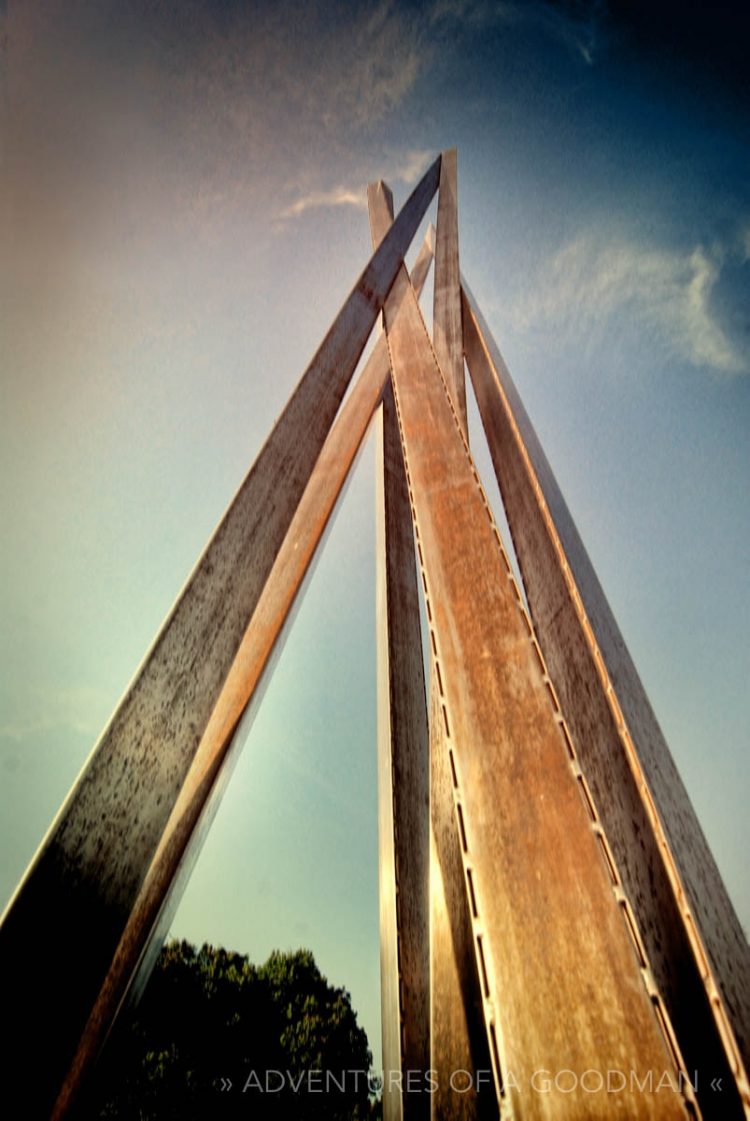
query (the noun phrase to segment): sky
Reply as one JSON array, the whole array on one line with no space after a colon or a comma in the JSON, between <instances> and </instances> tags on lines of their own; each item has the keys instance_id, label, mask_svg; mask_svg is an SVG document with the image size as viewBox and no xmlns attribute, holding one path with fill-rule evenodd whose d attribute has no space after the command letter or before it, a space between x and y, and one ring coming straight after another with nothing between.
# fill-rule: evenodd
<instances>
[{"instance_id":1,"label":"sky","mask_svg":"<svg viewBox=\"0 0 750 1121\"><path fill-rule=\"evenodd\" d=\"M370 253L365 184L382 176L393 188L397 208L440 149L458 147L460 264L505 356L629 646L744 927L750 929L748 778L750 582L750 96L743 48L750 28L742 5L446 0L418 3L242 3L42 0L2 8L2 204L0 210L0 513L2 520L0 723L2 897L9 897L198 556ZM359 460L171 930L178 937L227 945L261 962L273 948L310 947L331 983L347 987L379 1060L379 995L375 741L374 450L371 438ZM488 492L499 502L474 412L471 438Z\"/></svg>"}]
</instances>

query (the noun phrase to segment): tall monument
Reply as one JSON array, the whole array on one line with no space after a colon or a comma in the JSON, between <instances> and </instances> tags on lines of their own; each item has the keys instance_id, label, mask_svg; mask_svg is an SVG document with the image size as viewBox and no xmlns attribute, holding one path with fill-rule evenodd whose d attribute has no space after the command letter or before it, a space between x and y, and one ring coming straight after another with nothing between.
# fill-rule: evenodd
<instances>
[{"instance_id":1,"label":"tall monument","mask_svg":"<svg viewBox=\"0 0 750 1121\"><path fill-rule=\"evenodd\" d=\"M628 651L514 384L459 266L456 152L448 150L431 166L394 221L391 191L381 181L367 190L374 252L279 418L11 901L0 928L9 1068L23 1085L29 1117L68 1116L124 999L144 982L225 782L240 720L252 703L353 460L373 418L377 425L378 768L383 1056L386 1079L383 1115L390 1121L463 1118L750 1118L750 952L742 931ZM478 404L523 581L519 586L468 445L465 363ZM403 259L437 191L437 218L409 276ZM427 330L418 298L434 259L433 332ZM63 967L48 974L39 969L52 928ZM382 332L344 402L364 347L382 313Z\"/></svg>"}]
</instances>

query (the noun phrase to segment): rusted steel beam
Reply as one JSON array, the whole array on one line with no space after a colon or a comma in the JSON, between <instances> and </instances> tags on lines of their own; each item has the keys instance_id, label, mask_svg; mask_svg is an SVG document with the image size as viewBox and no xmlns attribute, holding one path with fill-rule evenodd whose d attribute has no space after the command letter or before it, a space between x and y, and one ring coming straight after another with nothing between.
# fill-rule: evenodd
<instances>
[{"instance_id":1,"label":"rusted steel beam","mask_svg":"<svg viewBox=\"0 0 750 1121\"><path fill-rule=\"evenodd\" d=\"M481 1001L468 900L456 825L435 657L431 651L430 674L431 960L431 1064L437 1084L432 1095L432 1115L435 1121L464 1121L498 1113L491 1083L483 1085L477 1072L491 1070ZM454 149L442 153L435 260L433 314L433 345L463 432L468 441L461 313L457 203L457 155ZM471 1071L472 1085L463 1093L456 1093L451 1084L452 1071Z\"/></svg>"},{"instance_id":2,"label":"rusted steel beam","mask_svg":"<svg viewBox=\"0 0 750 1121\"><path fill-rule=\"evenodd\" d=\"M8 1063L25 1086L26 1111L32 1116L47 1114L60 1089L83 1030L94 1009L155 854L170 842L169 819L244 633L351 376L405 252L438 184L439 159L424 176L352 290L217 530L42 845L6 913L0 934L0 950L6 974L4 994L6 1016L14 1028L5 1050ZM54 924L57 954L66 967L52 972L37 968L47 951L50 922ZM139 959L137 947L120 971L125 980Z\"/></svg>"},{"instance_id":3,"label":"rusted steel beam","mask_svg":"<svg viewBox=\"0 0 750 1121\"><path fill-rule=\"evenodd\" d=\"M439 192L435 260L433 306L433 342L437 359L442 370L458 415L464 434L468 440L460 283L457 200L457 153L455 148L442 152Z\"/></svg>"},{"instance_id":4,"label":"rusted steel beam","mask_svg":"<svg viewBox=\"0 0 750 1121\"><path fill-rule=\"evenodd\" d=\"M677 1082L678 1072L623 908L618 901L609 851L575 761L542 659L433 352L409 280L402 269L386 302L385 318L396 401L430 624L438 665L454 800L497 1087L516 1117L557 1119L612 1116L613 1098L606 1087L579 1082L586 1071L627 1070L629 1080L616 1101L619 1116L635 1118L685 1118L689 1093L642 1093L634 1090L630 1071L646 1086L649 1072L665 1072ZM554 1080L546 1092L535 1092L540 1070L574 1072L577 1085Z\"/></svg>"},{"instance_id":5,"label":"rusted steel beam","mask_svg":"<svg viewBox=\"0 0 750 1121\"><path fill-rule=\"evenodd\" d=\"M447 740L434 656L431 660L430 700L430 1021L431 1066L434 1084L431 1099L433 1121L488 1121L499 1116L491 1073L492 1066L485 1024L469 902L456 821Z\"/></svg>"},{"instance_id":6,"label":"rusted steel beam","mask_svg":"<svg viewBox=\"0 0 750 1121\"><path fill-rule=\"evenodd\" d=\"M430 1065L429 974L429 745L416 562L410 508L394 402L390 382L384 391L378 427L376 508L377 518L376 562L379 866L382 1043L383 1051L383 1121L427 1121L431 1112L426 1076ZM392 220L392 194L382 181L368 187L368 205L373 243L376 247Z\"/></svg>"},{"instance_id":7,"label":"rusted steel beam","mask_svg":"<svg viewBox=\"0 0 750 1121\"><path fill-rule=\"evenodd\" d=\"M391 189L385 181L379 180L369 184L367 190L368 216L373 250L377 249L390 228L393 220L393 195Z\"/></svg>"},{"instance_id":8,"label":"rusted steel beam","mask_svg":"<svg viewBox=\"0 0 750 1121\"><path fill-rule=\"evenodd\" d=\"M698 1073L698 1096L705 1118L741 1117L750 1107L746 1073L750 996L750 951L673 760L606 599L548 463L505 364L468 288L464 285L464 323L466 355L539 641L630 903L650 967L673 1024L689 1070Z\"/></svg>"},{"instance_id":9,"label":"rusted steel beam","mask_svg":"<svg viewBox=\"0 0 750 1121\"><path fill-rule=\"evenodd\" d=\"M430 1065L429 964L429 746L413 534L392 390L389 382L384 393L379 426L377 514L378 732L380 886L381 910L381 990L384 1078L383 1121L428 1119L431 1105L426 1078Z\"/></svg>"}]
</instances>

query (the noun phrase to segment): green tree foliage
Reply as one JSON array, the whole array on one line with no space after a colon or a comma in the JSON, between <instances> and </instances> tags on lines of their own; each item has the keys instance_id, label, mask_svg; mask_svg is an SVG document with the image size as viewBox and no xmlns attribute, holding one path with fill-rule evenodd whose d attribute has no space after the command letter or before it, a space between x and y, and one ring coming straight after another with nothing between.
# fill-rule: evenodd
<instances>
[{"instance_id":1,"label":"green tree foliage","mask_svg":"<svg viewBox=\"0 0 750 1121\"><path fill-rule=\"evenodd\" d=\"M256 1121L356 1121L373 1116L367 1089L371 1058L365 1031L359 1027L347 991L331 986L320 972L310 951L274 952L262 967L254 967L245 956L207 945L198 950L186 942L174 941L164 946L141 1002L123 1017L99 1065L82 1109L83 1118L113 1121L199 1121L215 1118L252 1118Z\"/></svg>"}]
</instances>

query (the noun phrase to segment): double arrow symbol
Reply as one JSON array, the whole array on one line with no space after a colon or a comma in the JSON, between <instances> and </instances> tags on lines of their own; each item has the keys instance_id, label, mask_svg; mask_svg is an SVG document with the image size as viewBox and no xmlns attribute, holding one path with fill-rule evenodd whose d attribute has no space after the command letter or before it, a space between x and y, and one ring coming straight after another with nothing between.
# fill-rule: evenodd
<instances>
[{"instance_id":1,"label":"double arrow symbol","mask_svg":"<svg viewBox=\"0 0 750 1121\"><path fill-rule=\"evenodd\" d=\"M220 1091L222 1092L231 1090L232 1086L231 1080L227 1078L221 1077L220 1082L221 1080Z\"/></svg>"}]
</instances>

